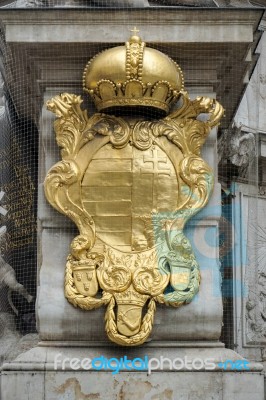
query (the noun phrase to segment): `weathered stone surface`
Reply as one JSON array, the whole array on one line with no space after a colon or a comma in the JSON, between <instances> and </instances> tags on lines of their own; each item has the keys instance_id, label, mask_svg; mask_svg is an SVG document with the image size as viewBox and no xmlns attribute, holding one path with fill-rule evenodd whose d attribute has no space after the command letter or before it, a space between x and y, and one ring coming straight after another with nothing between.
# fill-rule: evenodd
<instances>
[{"instance_id":1,"label":"weathered stone surface","mask_svg":"<svg viewBox=\"0 0 266 400\"><path fill-rule=\"evenodd\" d=\"M121 8L136 7L163 6L184 7L235 7L239 8L256 7L265 7L264 0L258 0L254 1L250 0L93 0L90 2L85 2L81 0L18 0L14 1L5 1L3 7L7 8L10 7L24 8L63 7L78 7L91 8L99 6L102 7L117 7Z\"/></svg>"},{"instance_id":2,"label":"weathered stone surface","mask_svg":"<svg viewBox=\"0 0 266 400\"><path fill-rule=\"evenodd\" d=\"M250 80L236 115L235 120L238 125L242 124L242 129L246 131L250 130L261 132L266 132L266 115L265 111L266 107L266 33L264 32L261 39L257 49L257 53L261 55L260 56L257 64Z\"/></svg>"},{"instance_id":3,"label":"weathered stone surface","mask_svg":"<svg viewBox=\"0 0 266 400\"><path fill-rule=\"evenodd\" d=\"M6 385L10 385L11 390L9 390L8 395L12 393L14 400L18 394L20 400L28 400L28 395L33 396L35 400L41 400L44 398L51 400L66 400L70 398L91 399L105 399L107 392L109 400L115 400L118 398L132 400L139 398L146 400L164 399L175 400L178 392L178 400L221 400L225 398L237 400L259 400L263 399L263 376L258 373L252 373L247 377L240 373L232 373L224 375L221 373L209 373L209 374L197 372L193 373L189 372L170 373L160 372L160 374L155 373L147 378L146 373L121 373L115 377L107 373L96 372L92 373L87 372L76 374L69 372L62 374L55 372L46 373L46 379L44 384L44 375L39 372L19 374L15 371L13 374L5 373L5 386L3 386L3 397L6 393ZM28 383L26 387L25 382Z\"/></svg>"},{"instance_id":4,"label":"weathered stone surface","mask_svg":"<svg viewBox=\"0 0 266 400\"><path fill-rule=\"evenodd\" d=\"M199 371L200 360L211 359L216 364L229 359L235 361L241 359L236 353L230 350L216 347L202 348L168 348L163 347L151 348L126 349L114 347L108 348L69 348L41 347L33 349L16 359L13 363L4 365L1 385L3 399L14 399L27 400L32 397L36 400L47 399L51 400L82 399L106 399L107 393L110 400L123 399L129 400L139 398L146 400L166 399L171 400L220 400L224 399L245 400L262 400L264 395L263 376L260 372L263 365L251 363L249 372L223 371L219 367L212 371ZM119 359L127 355L128 361L137 358L166 358L161 369L155 359L151 365L158 368L147 375L147 370L142 372L136 371L129 372L124 369L113 375L111 371L79 370L74 371L69 368L69 359L76 359L78 364L85 358L93 359L102 355L108 359L115 357ZM179 369L185 360L190 361L189 367L193 370ZM34 371L24 371L29 362L34 367ZM63 366L59 360L67 360ZM55 364L55 356L59 361ZM197 358L197 363L191 363ZM196 364L196 368L191 366Z\"/></svg>"}]
</instances>

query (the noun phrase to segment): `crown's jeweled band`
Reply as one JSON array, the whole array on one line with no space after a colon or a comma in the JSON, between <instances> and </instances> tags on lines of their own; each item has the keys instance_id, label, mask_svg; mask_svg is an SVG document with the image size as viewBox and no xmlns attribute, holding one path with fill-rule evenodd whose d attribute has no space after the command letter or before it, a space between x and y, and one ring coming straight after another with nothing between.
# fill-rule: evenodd
<instances>
[{"instance_id":1,"label":"crown's jeweled band","mask_svg":"<svg viewBox=\"0 0 266 400\"><path fill-rule=\"evenodd\" d=\"M171 59L162 53L154 49L148 47L135 33L125 45L106 50L94 57L87 65L84 71L83 78L83 88L92 98L95 103L97 110L101 111L115 107L127 107L131 106L148 107L161 111L165 114L169 113L171 107L176 101L181 92L184 88L183 74L179 66Z\"/></svg>"}]
</instances>

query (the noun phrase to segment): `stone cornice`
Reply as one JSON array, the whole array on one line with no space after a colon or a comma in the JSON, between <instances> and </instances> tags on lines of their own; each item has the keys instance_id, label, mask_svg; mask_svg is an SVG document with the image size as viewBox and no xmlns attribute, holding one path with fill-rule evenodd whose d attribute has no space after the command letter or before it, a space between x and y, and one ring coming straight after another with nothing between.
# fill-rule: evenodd
<instances>
[{"instance_id":1,"label":"stone cornice","mask_svg":"<svg viewBox=\"0 0 266 400\"><path fill-rule=\"evenodd\" d=\"M215 42L251 42L253 33L257 29L258 23L263 14L263 10L216 9L205 9L203 13L198 9L189 9L178 10L170 8L159 9L155 8L123 10L113 10L112 17L107 19L108 9L81 9L47 10L26 9L0 10L0 17L6 28L6 42L69 42L88 42L121 43L121 37L127 36L129 27L136 24L147 42L167 42L178 41L179 43L196 42L204 43ZM104 34L102 27L109 27L112 33L108 35ZM128 17L130 11L130 23Z\"/></svg>"},{"instance_id":2,"label":"stone cornice","mask_svg":"<svg viewBox=\"0 0 266 400\"><path fill-rule=\"evenodd\" d=\"M187 88L208 87L207 93L215 93L226 109L226 116L223 120L223 126L227 126L233 115L258 56L254 53L259 37L258 27L263 14L263 10L209 9L202 10L198 9L183 10L170 8L164 9L150 8L148 9L112 10L112 15L104 9L82 10L78 9L50 10L24 9L0 10L0 16L10 57L6 77L7 83L18 112L23 115L29 114L30 106L34 111L34 119L38 122L38 114L42 100L42 93L49 87L59 87L63 88L67 85L81 89L81 74L88 60L98 52L118 43L123 43L128 37L133 26L137 26L144 40L151 46L163 51L179 63L184 71ZM18 90L16 81L13 76L19 68L15 61L19 59L23 67L19 69L19 78L23 88Z\"/></svg>"},{"instance_id":3,"label":"stone cornice","mask_svg":"<svg viewBox=\"0 0 266 400\"><path fill-rule=\"evenodd\" d=\"M123 8L101 7L95 8L50 8L52 9L44 8L34 9L24 8L20 9L16 8L6 9L0 9L0 17L2 21L12 24L23 21L26 25L34 23L37 24L56 22L61 24L74 23L86 23L90 22L96 24L102 23L107 24L111 21L105 15L112 11L112 21L127 24L137 22L151 22L161 25L178 22L182 24L196 23L203 24L207 23L215 25L240 23L249 25L257 22L258 15L263 15L263 8L243 8L239 9L235 8L189 8L161 7L133 8L127 9ZM130 22L128 18L130 12ZM167 17L166 21L163 17Z\"/></svg>"}]
</instances>

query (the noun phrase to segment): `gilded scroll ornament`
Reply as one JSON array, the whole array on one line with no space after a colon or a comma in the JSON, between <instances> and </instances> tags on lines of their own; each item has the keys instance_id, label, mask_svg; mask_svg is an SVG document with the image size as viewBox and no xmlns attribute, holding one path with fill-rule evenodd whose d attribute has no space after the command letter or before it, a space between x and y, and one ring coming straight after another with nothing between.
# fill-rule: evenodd
<instances>
[{"instance_id":1,"label":"gilded scroll ornament","mask_svg":"<svg viewBox=\"0 0 266 400\"><path fill-rule=\"evenodd\" d=\"M223 107L215 100L203 97L191 100L184 88L182 71L176 63L161 52L148 47L135 33L125 45L106 50L93 58L86 66L83 77L83 87L92 97L98 110L105 113L96 113L90 117L81 107L81 97L73 94L63 93L47 102L48 109L56 114L55 129L57 142L61 149L62 159L49 170L45 182L45 194L51 205L74 221L79 230L79 235L73 239L66 266L65 283L65 295L70 303L85 310L91 310L106 304L106 331L109 339L121 345L132 346L143 344L151 334L157 302L175 307L191 302L199 289L200 271L190 243L183 232L186 222L206 205L213 189L213 173L207 163L201 158L200 151L211 129L217 125L223 115ZM179 106L169 115L170 108L178 101ZM200 119L199 114L207 114L207 118Z\"/></svg>"}]
</instances>

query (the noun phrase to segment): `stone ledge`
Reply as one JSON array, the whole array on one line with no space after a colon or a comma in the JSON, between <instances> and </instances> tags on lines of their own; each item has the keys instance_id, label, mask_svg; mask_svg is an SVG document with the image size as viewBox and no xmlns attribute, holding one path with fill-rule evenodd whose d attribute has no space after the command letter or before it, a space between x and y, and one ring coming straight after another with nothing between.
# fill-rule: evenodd
<instances>
[{"instance_id":1,"label":"stone ledge","mask_svg":"<svg viewBox=\"0 0 266 400\"><path fill-rule=\"evenodd\" d=\"M155 357L163 356L173 360L178 357L191 359L200 358L213 358L219 362L227 360L242 360L241 356L231 350L219 348L213 349L206 348L202 349L188 348L184 349L163 348L151 349L141 347L133 349L117 348L104 349L100 347L91 349L65 348L39 348L31 350L19 357L14 362L3 365L1 379L1 395L4 400L14 399L27 400L31 398L37 400L87 399L105 400L108 392L108 400L124 399L129 400L141 399L146 400L172 399L185 400L191 399L204 400L221 400L225 399L244 400L264 400L264 376L262 372L263 365L253 363L249 365L250 371L192 370L170 370L166 368L148 371L134 371L122 370L116 373L108 369L104 371L88 370L73 370L54 369L54 357L60 353L62 357L83 359L101 355L108 358L123 356L127 354L127 360L131 360L135 357L141 357L145 355Z\"/></svg>"},{"instance_id":2,"label":"stone ledge","mask_svg":"<svg viewBox=\"0 0 266 400\"><path fill-rule=\"evenodd\" d=\"M67 340L62 347L52 346L50 341L48 346L39 346L31 349L27 352L20 355L14 360L3 364L1 368L2 372L7 371L75 371L66 362L64 366L60 365L61 360L66 359L78 358L80 360L87 358L93 359L102 356L108 359L115 358L119 359L125 356L129 359L149 357L149 359L161 357L172 361L176 359L185 359L189 360L200 359L212 359L215 364L223 363L230 359L233 363L238 360L248 361L232 350L219 346L219 342L216 342L216 347L208 347L211 342L205 342L205 347L202 341L200 347L195 347L197 342L192 342L192 348L189 341L186 347L170 347L168 342L165 342L165 347L160 347L157 341L156 347L150 347L148 343L138 347L119 347L111 343L104 347L97 345L93 347L68 347ZM225 370L217 364L214 370L210 370L206 368L199 369L191 366L191 369L185 367L178 369L178 372L192 371L196 372L200 372L206 371L210 373L220 371L224 373L229 373L233 371L229 369ZM240 371L243 373L250 373L263 371L263 365L255 362L248 362L249 369ZM171 369L168 364L161 369L153 371L160 371L177 372L177 370ZM60 358L56 364L55 369L55 357L60 354ZM98 370L92 367L91 372ZM76 371L83 372L83 368ZM120 371L127 371L125 368ZM179 343L184 345L184 342Z\"/></svg>"}]
</instances>

